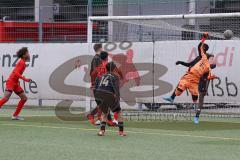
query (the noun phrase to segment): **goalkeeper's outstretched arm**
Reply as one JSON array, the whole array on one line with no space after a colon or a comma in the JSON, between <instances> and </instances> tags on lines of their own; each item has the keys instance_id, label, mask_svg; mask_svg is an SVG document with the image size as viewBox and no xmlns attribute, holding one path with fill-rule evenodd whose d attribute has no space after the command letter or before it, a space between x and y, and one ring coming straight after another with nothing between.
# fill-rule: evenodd
<instances>
[{"instance_id":1,"label":"goalkeeper's outstretched arm","mask_svg":"<svg viewBox=\"0 0 240 160\"><path fill-rule=\"evenodd\" d=\"M208 32L205 32L202 37L201 40L201 41L198 46L198 52L200 57L202 57L201 52L201 47L204 43L208 37ZM209 49L205 49L206 51Z\"/></svg>"}]
</instances>

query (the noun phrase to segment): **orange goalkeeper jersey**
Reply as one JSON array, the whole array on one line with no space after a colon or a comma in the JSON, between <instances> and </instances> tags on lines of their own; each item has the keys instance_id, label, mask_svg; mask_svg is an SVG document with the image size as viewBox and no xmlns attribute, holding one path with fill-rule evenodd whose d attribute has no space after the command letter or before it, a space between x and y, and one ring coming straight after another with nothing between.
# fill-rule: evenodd
<instances>
[{"instance_id":1,"label":"orange goalkeeper jersey","mask_svg":"<svg viewBox=\"0 0 240 160\"><path fill-rule=\"evenodd\" d=\"M202 46L201 48L201 55L202 57L200 61L192 67L190 69L188 72L188 73L192 74L197 78L198 78L202 77L205 73L209 72L210 73L209 75L211 74L211 70L209 62L207 56L204 52Z\"/></svg>"}]
</instances>

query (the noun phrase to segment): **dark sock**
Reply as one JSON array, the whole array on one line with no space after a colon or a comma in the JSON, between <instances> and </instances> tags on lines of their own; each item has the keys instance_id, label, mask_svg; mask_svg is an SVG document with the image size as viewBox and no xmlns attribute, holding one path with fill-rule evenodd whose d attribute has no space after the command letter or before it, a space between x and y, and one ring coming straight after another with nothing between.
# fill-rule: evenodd
<instances>
[{"instance_id":1,"label":"dark sock","mask_svg":"<svg viewBox=\"0 0 240 160\"><path fill-rule=\"evenodd\" d=\"M174 100L176 96L175 92L175 90L171 96L172 99Z\"/></svg>"},{"instance_id":2,"label":"dark sock","mask_svg":"<svg viewBox=\"0 0 240 160\"><path fill-rule=\"evenodd\" d=\"M124 128L123 122L119 122L118 125L120 133L121 132L123 132Z\"/></svg>"},{"instance_id":3,"label":"dark sock","mask_svg":"<svg viewBox=\"0 0 240 160\"><path fill-rule=\"evenodd\" d=\"M106 122L101 122L101 130L105 131L106 126Z\"/></svg>"},{"instance_id":4,"label":"dark sock","mask_svg":"<svg viewBox=\"0 0 240 160\"><path fill-rule=\"evenodd\" d=\"M197 109L196 113L196 117L199 118L201 111L200 109Z\"/></svg>"},{"instance_id":5,"label":"dark sock","mask_svg":"<svg viewBox=\"0 0 240 160\"><path fill-rule=\"evenodd\" d=\"M108 121L112 121L112 118L110 112L107 116Z\"/></svg>"}]
</instances>

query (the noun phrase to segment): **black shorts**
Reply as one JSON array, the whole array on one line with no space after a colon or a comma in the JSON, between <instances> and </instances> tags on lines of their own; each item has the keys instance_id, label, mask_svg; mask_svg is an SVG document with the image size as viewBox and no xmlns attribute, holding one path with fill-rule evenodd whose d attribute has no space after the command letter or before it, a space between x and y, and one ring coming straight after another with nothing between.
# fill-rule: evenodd
<instances>
[{"instance_id":1,"label":"black shorts","mask_svg":"<svg viewBox=\"0 0 240 160\"><path fill-rule=\"evenodd\" d=\"M95 94L95 98L99 101L100 101L100 105L99 106L103 113L106 114L111 110L113 112L119 112L121 111L120 104L120 100L119 102L120 98L115 96L113 96L115 95L109 92L97 90Z\"/></svg>"},{"instance_id":2,"label":"black shorts","mask_svg":"<svg viewBox=\"0 0 240 160\"><path fill-rule=\"evenodd\" d=\"M99 101L96 97L96 91L97 90L93 89L93 93L94 95L95 101L98 107L101 103L101 101Z\"/></svg>"}]
</instances>

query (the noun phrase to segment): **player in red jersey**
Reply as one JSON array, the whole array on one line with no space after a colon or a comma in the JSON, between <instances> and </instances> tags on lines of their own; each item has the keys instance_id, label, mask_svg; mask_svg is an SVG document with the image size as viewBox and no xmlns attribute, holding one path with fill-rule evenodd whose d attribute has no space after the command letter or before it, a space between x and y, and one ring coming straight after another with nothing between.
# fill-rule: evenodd
<instances>
[{"instance_id":1,"label":"player in red jersey","mask_svg":"<svg viewBox=\"0 0 240 160\"><path fill-rule=\"evenodd\" d=\"M94 95L95 97L95 82L96 78L98 78L102 76L102 75L107 73L106 66L106 65L108 62L108 53L104 51L101 51L99 55L98 54L98 58L100 58L93 68L90 73L92 86ZM87 116L91 124L92 123L94 125L99 125L101 124L102 112L100 108L99 110L100 101L96 99L95 100L97 104L97 107L90 112L91 113ZM108 116L108 125L113 126L115 125L112 120L110 113ZM98 119L95 123L94 119L94 115L96 114L98 115Z\"/></svg>"},{"instance_id":2,"label":"player in red jersey","mask_svg":"<svg viewBox=\"0 0 240 160\"><path fill-rule=\"evenodd\" d=\"M27 47L24 47L17 51L17 57L20 59L16 65L16 66L10 75L6 83L6 87L5 92L3 97L0 101L0 108L8 101L13 92L19 96L21 100L19 102L15 112L14 113L12 117L12 120L24 120L23 118L19 116L20 113L26 101L27 101L27 97L20 85L19 83L19 79L21 79L26 82L30 82L32 80L27 78L26 78L23 76L22 75L26 67L25 61L29 61L30 57L29 52Z\"/></svg>"}]
</instances>

